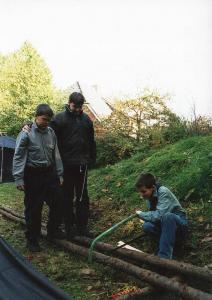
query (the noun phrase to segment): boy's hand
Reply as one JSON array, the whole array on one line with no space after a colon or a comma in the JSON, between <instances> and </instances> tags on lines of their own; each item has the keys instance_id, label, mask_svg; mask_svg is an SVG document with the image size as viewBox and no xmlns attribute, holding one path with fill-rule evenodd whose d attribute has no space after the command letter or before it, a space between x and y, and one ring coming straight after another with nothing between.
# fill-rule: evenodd
<instances>
[{"instance_id":1,"label":"boy's hand","mask_svg":"<svg viewBox=\"0 0 212 300\"><path fill-rule=\"evenodd\" d=\"M140 214L142 211L138 210L137 210L136 213L139 218Z\"/></svg>"},{"instance_id":2,"label":"boy's hand","mask_svg":"<svg viewBox=\"0 0 212 300\"><path fill-rule=\"evenodd\" d=\"M17 185L17 189L20 191L24 191L25 190L24 185L19 185L18 187Z\"/></svg>"}]
</instances>

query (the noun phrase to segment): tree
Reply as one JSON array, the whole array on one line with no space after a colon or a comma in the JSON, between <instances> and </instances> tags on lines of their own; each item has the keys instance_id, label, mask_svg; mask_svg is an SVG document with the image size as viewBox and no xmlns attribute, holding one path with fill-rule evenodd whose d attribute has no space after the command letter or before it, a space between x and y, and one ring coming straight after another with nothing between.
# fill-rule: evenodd
<instances>
[{"instance_id":1,"label":"tree","mask_svg":"<svg viewBox=\"0 0 212 300\"><path fill-rule=\"evenodd\" d=\"M150 128L154 125L158 124L162 125L165 124L167 119L169 110L166 105L167 95L161 95L156 91L151 91L147 89L133 99L128 99L123 101L119 100L116 101L113 106L113 112L104 122L105 127L110 131L115 132L120 135L127 136L133 136L139 142L147 133L149 128Z\"/></svg>"},{"instance_id":2,"label":"tree","mask_svg":"<svg viewBox=\"0 0 212 300\"><path fill-rule=\"evenodd\" d=\"M32 118L36 106L41 103L49 103L53 109L56 110L61 106L61 93L53 86L51 73L44 61L33 46L29 42L25 42L21 49L7 56L0 58L0 99L1 103L0 110L0 130L9 134L15 135L20 129L24 122Z\"/></svg>"},{"instance_id":3,"label":"tree","mask_svg":"<svg viewBox=\"0 0 212 300\"><path fill-rule=\"evenodd\" d=\"M194 102L191 108L192 116L191 120L187 122L187 125L190 135L200 135L207 134L212 132L212 118L205 116L197 115L195 102Z\"/></svg>"}]
</instances>

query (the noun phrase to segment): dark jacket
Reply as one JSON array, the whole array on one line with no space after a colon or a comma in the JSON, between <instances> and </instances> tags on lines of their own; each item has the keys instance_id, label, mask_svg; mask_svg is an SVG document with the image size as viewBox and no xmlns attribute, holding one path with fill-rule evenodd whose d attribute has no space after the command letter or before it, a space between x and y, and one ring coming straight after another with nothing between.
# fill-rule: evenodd
<instances>
[{"instance_id":1,"label":"dark jacket","mask_svg":"<svg viewBox=\"0 0 212 300\"><path fill-rule=\"evenodd\" d=\"M70 110L68 104L64 111L60 113L56 114L50 125L54 130L56 134L58 141L58 146L64 167L64 168L68 168L72 165L82 164L91 164L95 163L96 157L96 144L94 138L94 132L93 123L87 114L83 112L79 115L77 115Z\"/></svg>"}]
</instances>

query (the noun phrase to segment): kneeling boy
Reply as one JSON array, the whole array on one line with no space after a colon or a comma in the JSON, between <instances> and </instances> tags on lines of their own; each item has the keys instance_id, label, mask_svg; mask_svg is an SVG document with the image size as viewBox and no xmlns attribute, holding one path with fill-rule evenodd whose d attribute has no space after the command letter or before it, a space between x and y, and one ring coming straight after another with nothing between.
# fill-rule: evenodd
<instances>
[{"instance_id":1,"label":"kneeling boy","mask_svg":"<svg viewBox=\"0 0 212 300\"><path fill-rule=\"evenodd\" d=\"M149 211L145 212L141 211L136 211L138 217L145 221L143 225L144 231L150 233L154 235L159 236L159 250L157 254L159 257L171 259L175 242L176 234L177 230L181 231L183 237L187 230L187 221L185 212L174 194L165 186L161 186L157 183L155 177L149 173L145 173L141 174L136 184L137 190L143 198L147 200Z\"/></svg>"},{"instance_id":2,"label":"kneeling boy","mask_svg":"<svg viewBox=\"0 0 212 300\"><path fill-rule=\"evenodd\" d=\"M49 218L47 226L47 232L49 237L54 238L62 238L62 233L59 227L62 210L62 194L61 187L63 180L63 168L57 144L57 140L54 131L47 125L53 116L53 110L46 104L41 104L36 108L35 119L30 132L20 132L17 138L15 152L13 162L13 174L17 188L25 193L24 201L25 209L25 217L27 228L25 235L27 239L27 247L33 252L41 250L38 241L41 229L41 218L43 203L46 202L49 207Z\"/></svg>"}]
</instances>

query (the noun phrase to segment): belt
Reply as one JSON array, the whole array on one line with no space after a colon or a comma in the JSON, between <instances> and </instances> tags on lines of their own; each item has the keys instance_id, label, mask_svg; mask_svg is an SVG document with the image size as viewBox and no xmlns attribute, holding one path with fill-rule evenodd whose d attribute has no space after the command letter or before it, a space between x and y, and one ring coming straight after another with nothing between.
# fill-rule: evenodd
<instances>
[{"instance_id":1,"label":"belt","mask_svg":"<svg viewBox=\"0 0 212 300\"><path fill-rule=\"evenodd\" d=\"M45 173L51 171L53 171L53 167L51 166L42 166L38 167L26 166L25 171L26 172L33 173L31 174Z\"/></svg>"}]
</instances>

